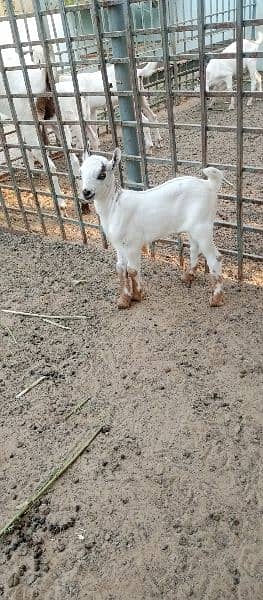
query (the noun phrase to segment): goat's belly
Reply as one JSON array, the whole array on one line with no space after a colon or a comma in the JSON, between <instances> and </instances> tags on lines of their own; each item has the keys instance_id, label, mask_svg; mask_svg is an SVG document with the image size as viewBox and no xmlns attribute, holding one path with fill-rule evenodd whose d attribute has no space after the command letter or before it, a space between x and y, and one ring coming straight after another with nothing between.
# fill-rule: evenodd
<instances>
[{"instance_id":1,"label":"goat's belly","mask_svg":"<svg viewBox=\"0 0 263 600\"><path fill-rule=\"evenodd\" d=\"M171 223L169 225L163 226L156 224L156 226L152 226L147 230L144 231L142 236L143 240L143 243L149 244L150 243L157 240L167 236L170 235L180 233L178 232L183 230L180 227L178 230L178 225L174 223L175 224Z\"/></svg>"}]
</instances>

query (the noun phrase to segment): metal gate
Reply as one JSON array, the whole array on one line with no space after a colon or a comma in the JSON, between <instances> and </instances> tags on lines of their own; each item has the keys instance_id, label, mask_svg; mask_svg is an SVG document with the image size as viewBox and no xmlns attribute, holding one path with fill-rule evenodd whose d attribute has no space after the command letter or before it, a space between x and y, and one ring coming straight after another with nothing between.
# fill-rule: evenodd
<instances>
[{"instance_id":1,"label":"metal gate","mask_svg":"<svg viewBox=\"0 0 263 600\"><path fill-rule=\"evenodd\" d=\"M242 277L244 259L262 260L260 249L262 230L260 223L262 196L262 91L251 92L243 72L244 56L263 58L263 53L242 53L243 38L252 39L263 26L263 15L255 0L149 0L93 0L83 3L72 0L19 0L13 2L4 0L0 20L0 66L1 70L0 121L1 150L0 157L0 226L6 226L11 230L26 230L85 242L100 229L95 216L82 217L79 201L79 181L74 168L73 155L80 158L87 141L86 124L98 128L100 135L100 152L108 157L116 143L123 144L123 169L119 172L122 185L142 190L177 174L201 174L201 168L209 165L223 168L235 187L220 193L219 218L215 224L220 250L237 260L238 276ZM237 44L237 70L236 89L233 94L224 90L206 92L205 77L207 61L220 56L218 52L235 39ZM83 112L83 98L99 95L96 91L86 93L79 90L78 72L93 71L99 68L102 74L105 98L105 110L99 110L96 119L88 119ZM36 100L45 96L54 99L58 139L52 134L43 142L43 125L47 123L36 111ZM157 61L159 65L158 70L144 82L144 90L140 89L136 74L136 66ZM154 147L151 155L146 154L144 132L147 127L153 136L158 128L165 139L162 148ZM62 119L61 98L75 98L78 120ZM76 147L69 145L64 126L80 124L82 143ZM48 72L50 89L43 92L32 88L33 73ZM141 96L146 97L157 114L157 120L144 123L141 114ZM56 86L59 77L66 73L70 75L74 93L58 93ZM209 101L213 97L219 103L229 102L231 94L236 96L236 110L230 115L226 104L210 111ZM108 80L107 65L115 64L117 91L112 90ZM174 247L182 254L187 245L187 240L159 240ZM38 150L41 167L32 161L30 150ZM42 62L33 62L34 52L41 46ZM21 106L21 98L31 114L25 118ZM252 95L254 103L248 110L245 102ZM22 92L16 83L23 72ZM114 110L112 100L117 97L119 108ZM118 138L118 130L122 129L122 143ZM60 210L64 201L68 204L66 210Z\"/></svg>"}]
</instances>

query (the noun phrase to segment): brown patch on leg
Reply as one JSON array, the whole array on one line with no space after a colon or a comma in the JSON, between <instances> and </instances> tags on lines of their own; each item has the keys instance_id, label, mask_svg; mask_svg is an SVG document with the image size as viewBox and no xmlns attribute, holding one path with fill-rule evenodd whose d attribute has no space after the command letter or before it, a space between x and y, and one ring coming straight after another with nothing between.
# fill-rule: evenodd
<instances>
[{"instance_id":1,"label":"brown patch on leg","mask_svg":"<svg viewBox=\"0 0 263 600\"><path fill-rule=\"evenodd\" d=\"M224 295L222 291L219 292L214 294L213 294L210 302L210 306L213 307L219 307L223 305L224 303Z\"/></svg>"},{"instance_id":2,"label":"brown patch on leg","mask_svg":"<svg viewBox=\"0 0 263 600\"><path fill-rule=\"evenodd\" d=\"M222 288L223 280L222 276L218 276L214 281L215 282L212 297L210 301L210 306L213 307L219 307L223 305L224 303L224 297Z\"/></svg>"},{"instance_id":3,"label":"brown patch on leg","mask_svg":"<svg viewBox=\"0 0 263 600\"><path fill-rule=\"evenodd\" d=\"M186 271L185 271L182 277L182 282L188 285L188 287L191 287L191 285L195 278L196 270L197 272L197 267L192 268L194 269L190 269Z\"/></svg>"},{"instance_id":4,"label":"brown patch on leg","mask_svg":"<svg viewBox=\"0 0 263 600\"><path fill-rule=\"evenodd\" d=\"M132 299L131 295L130 284L127 271L122 271L120 274L120 295L117 301L117 305L118 309L126 309L130 307L131 305L131 299Z\"/></svg>"},{"instance_id":5,"label":"brown patch on leg","mask_svg":"<svg viewBox=\"0 0 263 600\"><path fill-rule=\"evenodd\" d=\"M141 302L142 298L143 300L143 295L141 290L138 286L137 271L133 270L128 270L128 273L131 279L132 291L132 300L137 302Z\"/></svg>"}]
</instances>

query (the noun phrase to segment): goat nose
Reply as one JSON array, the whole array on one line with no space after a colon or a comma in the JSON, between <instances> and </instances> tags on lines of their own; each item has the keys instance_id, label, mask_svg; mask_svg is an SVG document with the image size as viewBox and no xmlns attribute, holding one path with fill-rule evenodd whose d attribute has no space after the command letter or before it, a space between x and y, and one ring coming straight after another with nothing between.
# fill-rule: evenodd
<instances>
[{"instance_id":1,"label":"goat nose","mask_svg":"<svg viewBox=\"0 0 263 600\"><path fill-rule=\"evenodd\" d=\"M92 195L90 190L87 190L86 187L83 191L83 197L88 200L90 197Z\"/></svg>"}]
</instances>

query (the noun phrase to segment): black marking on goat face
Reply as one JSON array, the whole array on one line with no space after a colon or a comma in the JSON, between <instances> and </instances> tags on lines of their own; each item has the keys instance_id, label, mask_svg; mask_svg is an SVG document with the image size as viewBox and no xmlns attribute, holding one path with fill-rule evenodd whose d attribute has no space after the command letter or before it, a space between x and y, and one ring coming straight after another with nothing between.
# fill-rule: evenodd
<instances>
[{"instance_id":1,"label":"black marking on goat face","mask_svg":"<svg viewBox=\"0 0 263 600\"><path fill-rule=\"evenodd\" d=\"M97 177L98 180L104 180L106 177L106 165L104 164L103 163L100 171Z\"/></svg>"}]
</instances>

